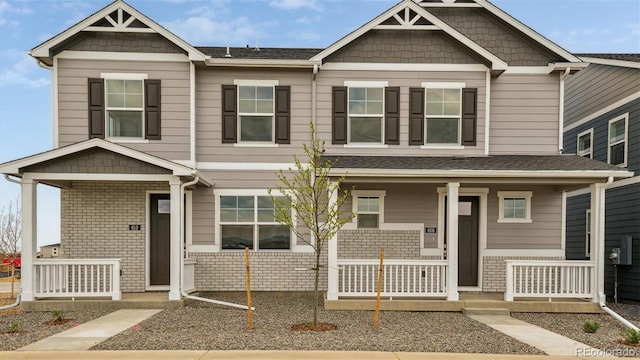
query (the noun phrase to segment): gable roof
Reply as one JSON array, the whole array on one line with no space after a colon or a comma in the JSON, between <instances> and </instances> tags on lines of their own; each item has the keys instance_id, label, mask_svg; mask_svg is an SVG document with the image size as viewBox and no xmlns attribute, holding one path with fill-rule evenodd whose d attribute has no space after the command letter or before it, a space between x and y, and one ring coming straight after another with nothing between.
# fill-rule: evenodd
<instances>
[{"instance_id":1,"label":"gable roof","mask_svg":"<svg viewBox=\"0 0 640 360\"><path fill-rule=\"evenodd\" d=\"M46 59L51 57L51 49L79 33L83 31L104 31L150 33L157 33L173 43L180 48L185 51L189 59L193 61L204 61L207 56L191 45L152 20L129 5L122 0L115 0L110 4L69 28L48 40L33 48L29 53L33 58ZM109 14L117 13L117 18L113 19ZM106 26L95 26L97 22L102 22ZM126 20L122 13L130 15Z\"/></svg>"}]
</instances>

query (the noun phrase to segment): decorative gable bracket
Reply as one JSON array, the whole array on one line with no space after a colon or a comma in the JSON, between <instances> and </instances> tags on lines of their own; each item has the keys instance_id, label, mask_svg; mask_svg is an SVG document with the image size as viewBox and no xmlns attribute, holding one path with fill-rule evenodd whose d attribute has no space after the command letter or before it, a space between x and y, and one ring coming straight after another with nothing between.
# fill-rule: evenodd
<instances>
[{"instance_id":1,"label":"decorative gable bracket","mask_svg":"<svg viewBox=\"0 0 640 360\"><path fill-rule=\"evenodd\" d=\"M150 28L131 14L121 7L114 11L85 28L84 31L100 31L123 32L152 33L156 31Z\"/></svg>"}]
</instances>

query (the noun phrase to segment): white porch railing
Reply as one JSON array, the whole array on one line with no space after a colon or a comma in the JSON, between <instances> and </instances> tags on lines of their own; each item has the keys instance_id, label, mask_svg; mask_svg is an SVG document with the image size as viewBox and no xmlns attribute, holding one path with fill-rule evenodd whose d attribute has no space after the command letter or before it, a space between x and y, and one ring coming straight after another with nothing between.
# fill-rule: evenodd
<instances>
[{"instance_id":1,"label":"white porch railing","mask_svg":"<svg viewBox=\"0 0 640 360\"><path fill-rule=\"evenodd\" d=\"M573 298L593 298L593 291L595 284L595 263L588 261L527 261L507 260L506 265L506 282L505 301L513 301L514 297Z\"/></svg>"},{"instance_id":2,"label":"white porch railing","mask_svg":"<svg viewBox=\"0 0 640 360\"><path fill-rule=\"evenodd\" d=\"M196 260L190 259L185 259L183 265L183 290L187 293L191 293L195 291L195 268Z\"/></svg>"},{"instance_id":3,"label":"white porch railing","mask_svg":"<svg viewBox=\"0 0 640 360\"><path fill-rule=\"evenodd\" d=\"M34 297L39 298L64 297L110 297L114 300L121 300L120 279L120 259L39 259L33 261L34 269L33 279L34 289Z\"/></svg>"},{"instance_id":4,"label":"white porch railing","mask_svg":"<svg viewBox=\"0 0 640 360\"><path fill-rule=\"evenodd\" d=\"M419 260L385 260L383 266L381 295L387 297L447 297L447 261ZM368 260L338 260L337 264L339 269L338 280L338 296L353 297L369 297L377 295L377 283L379 267L379 260L372 259Z\"/></svg>"}]
</instances>

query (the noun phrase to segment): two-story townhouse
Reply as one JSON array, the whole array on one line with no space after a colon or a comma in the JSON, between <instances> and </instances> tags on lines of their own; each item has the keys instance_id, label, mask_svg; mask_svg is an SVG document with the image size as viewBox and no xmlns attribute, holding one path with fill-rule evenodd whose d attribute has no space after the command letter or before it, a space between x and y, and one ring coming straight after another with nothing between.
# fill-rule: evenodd
<instances>
[{"instance_id":1,"label":"two-story townhouse","mask_svg":"<svg viewBox=\"0 0 640 360\"><path fill-rule=\"evenodd\" d=\"M566 84L564 138L565 152L601 161L624 168L635 173L634 177L615 181L607 187L605 199L606 214L605 223L605 291L609 297L640 301L640 54L580 54L581 59L591 64L586 69L568 78ZM582 260L591 258L589 218L591 212L589 190L584 189L569 191L567 201L567 240L566 253L567 259ZM622 250L615 261L610 257L615 248Z\"/></svg>"},{"instance_id":2,"label":"two-story townhouse","mask_svg":"<svg viewBox=\"0 0 640 360\"><path fill-rule=\"evenodd\" d=\"M519 296L576 297L602 301L603 265L597 256L590 261L565 261L565 191L588 185L592 195L592 250L603 254L603 185L609 180L631 176L627 170L579 156L561 155L565 77L586 67L582 61L484 0L404 0L325 49L301 49L193 47L122 1L118 0L30 51L30 56L52 69L55 149L0 165L0 171L21 180L23 218L23 300L30 302L38 298L111 294L117 300L122 292L168 291L168 300L179 300L186 292L244 290L244 247L251 248L253 290L302 291L312 289L313 255L309 246L275 221L268 190L277 187L276 170L289 168L310 137L310 121L315 123L319 138L326 141L325 158L335 161L331 176L346 176L345 188L353 189L350 207L357 215L328 244L321 277L329 299L373 296L378 252L382 246L387 254L383 296L458 299L460 292L504 292L507 301ZM39 183L61 188L61 238L65 259L35 261L37 189Z\"/></svg>"}]
</instances>

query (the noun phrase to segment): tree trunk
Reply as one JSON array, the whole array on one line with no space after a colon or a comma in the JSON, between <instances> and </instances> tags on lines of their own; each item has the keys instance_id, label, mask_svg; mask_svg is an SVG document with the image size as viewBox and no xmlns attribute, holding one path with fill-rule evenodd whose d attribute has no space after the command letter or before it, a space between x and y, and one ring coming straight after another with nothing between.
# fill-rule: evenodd
<instances>
[{"instance_id":1,"label":"tree trunk","mask_svg":"<svg viewBox=\"0 0 640 360\"><path fill-rule=\"evenodd\" d=\"M314 300L314 327L318 327L318 309L319 305L318 300L319 275L320 265L320 251L316 250L315 272L314 295L315 299Z\"/></svg>"}]
</instances>

